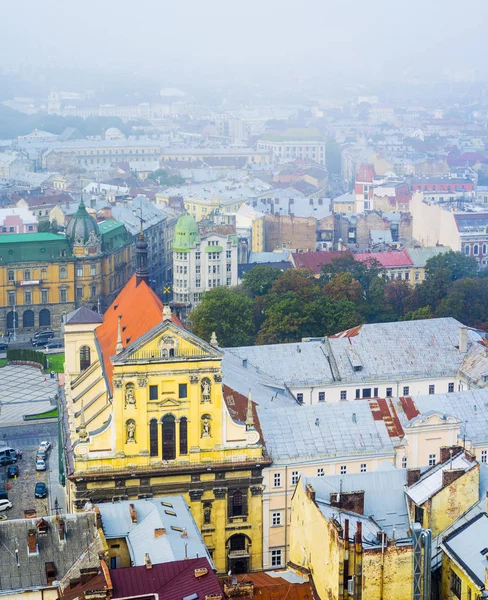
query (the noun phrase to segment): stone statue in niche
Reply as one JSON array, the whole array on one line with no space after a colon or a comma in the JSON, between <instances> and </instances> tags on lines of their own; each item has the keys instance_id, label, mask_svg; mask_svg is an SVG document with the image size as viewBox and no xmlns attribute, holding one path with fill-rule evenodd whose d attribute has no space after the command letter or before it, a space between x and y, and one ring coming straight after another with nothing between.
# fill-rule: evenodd
<instances>
[{"instance_id":1,"label":"stone statue in niche","mask_svg":"<svg viewBox=\"0 0 488 600\"><path fill-rule=\"evenodd\" d=\"M134 391L132 387L127 387L125 393L125 406L134 406L134 408L136 404L136 400Z\"/></svg>"},{"instance_id":2,"label":"stone statue in niche","mask_svg":"<svg viewBox=\"0 0 488 600\"><path fill-rule=\"evenodd\" d=\"M135 443L135 437L136 425L134 420L129 420L126 425L127 433L127 438L126 442L129 443Z\"/></svg>"},{"instance_id":3,"label":"stone statue in niche","mask_svg":"<svg viewBox=\"0 0 488 600\"><path fill-rule=\"evenodd\" d=\"M201 436L202 438L207 437L211 437L210 419L208 415L204 415L204 417L202 417L202 432Z\"/></svg>"},{"instance_id":4,"label":"stone statue in niche","mask_svg":"<svg viewBox=\"0 0 488 600\"><path fill-rule=\"evenodd\" d=\"M209 525L211 522L211 504L209 503L205 503L204 506L204 512L203 510L204 516L204 523L205 525Z\"/></svg>"},{"instance_id":5,"label":"stone statue in niche","mask_svg":"<svg viewBox=\"0 0 488 600\"><path fill-rule=\"evenodd\" d=\"M209 380L210 379L204 378L201 383L202 395L202 402L210 402L211 398L211 384Z\"/></svg>"}]
</instances>

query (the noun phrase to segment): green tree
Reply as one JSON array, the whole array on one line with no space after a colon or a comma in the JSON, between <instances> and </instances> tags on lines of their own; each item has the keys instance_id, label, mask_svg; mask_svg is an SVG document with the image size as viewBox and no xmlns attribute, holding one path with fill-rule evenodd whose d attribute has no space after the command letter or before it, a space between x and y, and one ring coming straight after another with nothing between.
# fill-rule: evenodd
<instances>
[{"instance_id":1,"label":"green tree","mask_svg":"<svg viewBox=\"0 0 488 600\"><path fill-rule=\"evenodd\" d=\"M268 294L274 282L282 276L282 271L276 268L265 265L259 265L259 264L243 275L243 287L249 292L252 297L262 296Z\"/></svg>"},{"instance_id":2,"label":"green tree","mask_svg":"<svg viewBox=\"0 0 488 600\"><path fill-rule=\"evenodd\" d=\"M391 312L391 320L398 320L402 318L406 310L410 296L412 292L412 287L407 281L401 280L393 280L386 283L385 288L385 308Z\"/></svg>"},{"instance_id":3,"label":"green tree","mask_svg":"<svg viewBox=\"0 0 488 600\"><path fill-rule=\"evenodd\" d=\"M450 282L467 277L475 277L478 272L478 264L476 260L473 256L467 256L460 252L449 251L449 252L437 255L433 257L426 262L425 271L427 281L435 276L440 270L445 276Z\"/></svg>"},{"instance_id":4,"label":"green tree","mask_svg":"<svg viewBox=\"0 0 488 600\"><path fill-rule=\"evenodd\" d=\"M445 298L441 300L436 310L436 316L441 317L452 317L462 322L467 325L475 327L481 326L488 321L488 278L465 278L453 282Z\"/></svg>"},{"instance_id":5,"label":"green tree","mask_svg":"<svg viewBox=\"0 0 488 600\"><path fill-rule=\"evenodd\" d=\"M407 312L403 320L416 320L429 319L434 318L434 314L433 314L430 306L426 306L421 308Z\"/></svg>"},{"instance_id":6,"label":"green tree","mask_svg":"<svg viewBox=\"0 0 488 600\"><path fill-rule=\"evenodd\" d=\"M38 222L38 232L50 232L51 230L51 224L49 220L42 220Z\"/></svg>"},{"instance_id":7,"label":"green tree","mask_svg":"<svg viewBox=\"0 0 488 600\"><path fill-rule=\"evenodd\" d=\"M323 296L315 300L311 305L311 313L314 318L314 329L311 335L315 337L321 337L325 335L331 335L362 324L362 318L355 304L349 300L345 299L335 300L327 296Z\"/></svg>"},{"instance_id":8,"label":"green tree","mask_svg":"<svg viewBox=\"0 0 488 600\"><path fill-rule=\"evenodd\" d=\"M255 343L262 344L281 343L298 341L303 337L314 335L313 330L314 323L312 315L307 304L293 291L289 291L282 294L274 294L267 299L267 305L264 311L265 318L258 332Z\"/></svg>"},{"instance_id":9,"label":"green tree","mask_svg":"<svg viewBox=\"0 0 488 600\"><path fill-rule=\"evenodd\" d=\"M155 181L161 185L170 186L176 185L180 185L184 184L185 180L181 176L177 175L171 175L164 169L160 168L150 174L147 178Z\"/></svg>"},{"instance_id":10,"label":"green tree","mask_svg":"<svg viewBox=\"0 0 488 600\"><path fill-rule=\"evenodd\" d=\"M251 345L254 338L253 301L239 290L228 288L215 288L203 294L201 304L190 313L191 330L202 339L209 341L213 331L215 331L219 344L223 347L229 347Z\"/></svg>"},{"instance_id":11,"label":"green tree","mask_svg":"<svg viewBox=\"0 0 488 600\"><path fill-rule=\"evenodd\" d=\"M288 292L293 292L299 296L303 302L310 301L320 293L320 286L312 271L307 269L288 269L282 273L280 277L274 282L270 290L270 294L282 295Z\"/></svg>"},{"instance_id":12,"label":"green tree","mask_svg":"<svg viewBox=\"0 0 488 600\"><path fill-rule=\"evenodd\" d=\"M335 300L340 300L345 299L356 303L360 301L364 293L362 288L359 282L353 278L352 274L348 272L336 274L324 287L323 291L325 295Z\"/></svg>"}]
</instances>

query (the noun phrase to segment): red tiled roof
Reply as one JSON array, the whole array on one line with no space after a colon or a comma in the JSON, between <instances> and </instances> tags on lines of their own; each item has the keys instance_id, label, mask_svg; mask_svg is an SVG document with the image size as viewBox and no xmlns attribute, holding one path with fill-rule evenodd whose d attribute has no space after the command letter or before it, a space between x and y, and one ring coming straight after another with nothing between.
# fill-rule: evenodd
<instances>
[{"instance_id":1,"label":"red tiled roof","mask_svg":"<svg viewBox=\"0 0 488 600\"><path fill-rule=\"evenodd\" d=\"M163 303L151 288L143 281L137 286L135 273L121 291L104 314L104 321L96 330L96 335L102 351L104 369L111 387L112 383L113 365L109 357L116 355L115 349L118 335L118 315L122 315L121 323L122 329L122 339L124 347L134 342L162 321ZM178 318L174 314L171 320L178 325L182 326Z\"/></svg>"},{"instance_id":2,"label":"red tiled roof","mask_svg":"<svg viewBox=\"0 0 488 600\"><path fill-rule=\"evenodd\" d=\"M358 182L367 182L372 183L374 179L375 172L373 164L361 164L358 173L356 180Z\"/></svg>"},{"instance_id":3,"label":"red tiled roof","mask_svg":"<svg viewBox=\"0 0 488 600\"><path fill-rule=\"evenodd\" d=\"M414 401L411 397L400 397L400 402L402 406L404 412L409 421L411 420L420 414L420 412L417 408Z\"/></svg>"},{"instance_id":4,"label":"red tiled roof","mask_svg":"<svg viewBox=\"0 0 488 600\"><path fill-rule=\"evenodd\" d=\"M330 264L334 259L351 254L349 251L326 251L322 252L292 253L293 262L296 268L310 269L316 273L320 273L322 265Z\"/></svg>"},{"instance_id":5,"label":"red tiled roof","mask_svg":"<svg viewBox=\"0 0 488 600\"><path fill-rule=\"evenodd\" d=\"M194 558L196 559L183 560L157 564L153 564L151 569L141 566L114 569L110 572L113 588L113 599L131 597L137 599L158 593L160 599L169 600L181 600L185 597L194 594L198 594L198 598L204 599L208 595L224 595L218 581L218 580L206 558ZM201 577L195 577L196 568L205 568L209 571Z\"/></svg>"},{"instance_id":6,"label":"red tiled roof","mask_svg":"<svg viewBox=\"0 0 488 600\"><path fill-rule=\"evenodd\" d=\"M375 261L378 261L383 268L391 268L398 267L413 266L413 263L405 250L400 251L396 251L373 253L358 253L354 255L354 260L367 264Z\"/></svg>"},{"instance_id":7,"label":"red tiled roof","mask_svg":"<svg viewBox=\"0 0 488 600\"><path fill-rule=\"evenodd\" d=\"M246 420L247 412L248 398L242 394L236 391L224 384L223 387L223 395L232 420L244 423ZM261 443L264 441L256 408L256 403L252 400L252 408L255 427L259 434Z\"/></svg>"},{"instance_id":8,"label":"red tiled roof","mask_svg":"<svg viewBox=\"0 0 488 600\"><path fill-rule=\"evenodd\" d=\"M310 583L291 583L281 577L271 576L264 572L252 573L237 577L238 582L251 582L254 584L253 597L260 600L279 600L283 599L290 600L314 600L315 597ZM249 596L239 596L243 600L248 600Z\"/></svg>"}]
</instances>

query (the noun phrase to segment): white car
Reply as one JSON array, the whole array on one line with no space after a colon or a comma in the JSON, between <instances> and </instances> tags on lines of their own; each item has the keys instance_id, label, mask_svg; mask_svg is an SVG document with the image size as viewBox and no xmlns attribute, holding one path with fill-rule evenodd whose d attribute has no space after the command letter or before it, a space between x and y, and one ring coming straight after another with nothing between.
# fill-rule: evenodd
<instances>
[{"instance_id":1,"label":"white car","mask_svg":"<svg viewBox=\"0 0 488 600\"><path fill-rule=\"evenodd\" d=\"M3 500L0 500L0 511L3 511L12 508L13 505L12 504L9 500L5 499L1 499Z\"/></svg>"},{"instance_id":2,"label":"white car","mask_svg":"<svg viewBox=\"0 0 488 600\"><path fill-rule=\"evenodd\" d=\"M36 462L36 471L46 471L46 464L44 460L40 459L39 458Z\"/></svg>"},{"instance_id":3,"label":"white car","mask_svg":"<svg viewBox=\"0 0 488 600\"><path fill-rule=\"evenodd\" d=\"M45 450L46 452L50 450L51 448L51 443L48 441L41 441L39 445L39 449Z\"/></svg>"}]
</instances>

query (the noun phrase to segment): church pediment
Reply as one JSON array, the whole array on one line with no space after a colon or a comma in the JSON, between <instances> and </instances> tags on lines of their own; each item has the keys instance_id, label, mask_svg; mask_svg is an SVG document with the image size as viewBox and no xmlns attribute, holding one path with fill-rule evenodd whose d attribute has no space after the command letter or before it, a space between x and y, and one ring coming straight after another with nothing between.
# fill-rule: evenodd
<instances>
[{"instance_id":1,"label":"church pediment","mask_svg":"<svg viewBox=\"0 0 488 600\"><path fill-rule=\"evenodd\" d=\"M171 398L167 398L157 403L158 408L159 407L176 407L180 406L181 402L175 399Z\"/></svg>"},{"instance_id":2,"label":"church pediment","mask_svg":"<svg viewBox=\"0 0 488 600\"><path fill-rule=\"evenodd\" d=\"M133 361L166 362L178 362L190 360L221 360L223 355L219 350L193 334L169 321L164 321L125 349L112 359L115 365Z\"/></svg>"}]
</instances>

